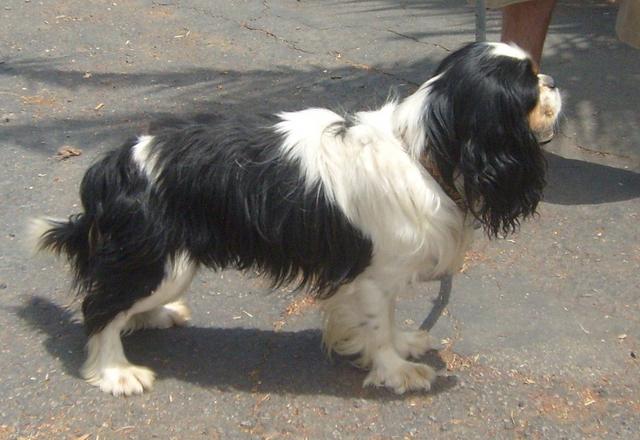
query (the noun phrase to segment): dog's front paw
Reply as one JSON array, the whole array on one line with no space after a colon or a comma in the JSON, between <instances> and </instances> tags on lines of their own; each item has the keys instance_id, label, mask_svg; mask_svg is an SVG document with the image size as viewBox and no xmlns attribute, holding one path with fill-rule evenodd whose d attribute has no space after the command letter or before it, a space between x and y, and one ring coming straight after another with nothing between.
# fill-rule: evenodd
<instances>
[{"instance_id":1,"label":"dog's front paw","mask_svg":"<svg viewBox=\"0 0 640 440\"><path fill-rule=\"evenodd\" d=\"M435 340L429 335L427 331L421 330L403 331L397 330L394 334L394 346L399 355L405 359L411 357L416 359L419 358L435 345Z\"/></svg>"},{"instance_id":2,"label":"dog's front paw","mask_svg":"<svg viewBox=\"0 0 640 440\"><path fill-rule=\"evenodd\" d=\"M104 392L112 394L115 396L128 396L137 394L141 394L146 390L151 389L155 378L153 371L145 367L128 364L120 366L106 367L91 377L86 377L86 380L91 384L98 387Z\"/></svg>"},{"instance_id":3,"label":"dog's front paw","mask_svg":"<svg viewBox=\"0 0 640 440\"><path fill-rule=\"evenodd\" d=\"M394 390L397 394L401 394L407 391L414 390L430 390L432 382L436 379L437 375L434 369L426 365L407 361L401 359L392 363L374 364L373 368L365 379L364 386L383 386Z\"/></svg>"}]
</instances>

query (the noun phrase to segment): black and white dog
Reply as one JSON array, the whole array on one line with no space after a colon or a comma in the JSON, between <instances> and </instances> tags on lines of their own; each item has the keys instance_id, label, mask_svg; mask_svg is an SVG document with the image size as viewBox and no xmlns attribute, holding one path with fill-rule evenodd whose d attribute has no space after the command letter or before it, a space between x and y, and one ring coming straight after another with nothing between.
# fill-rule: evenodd
<instances>
[{"instance_id":1,"label":"black and white dog","mask_svg":"<svg viewBox=\"0 0 640 440\"><path fill-rule=\"evenodd\" d=\"M81 185L82 212L63 220L42 218L32 221L37 249L66 254L73 269L75 286L84 296L82 310L88 336L88 357L81 371L88 382L114 395L132 395L152 387L153 371L127 362L120 335L141 328L161 328L184 324L191 314L180 298L199 267L258 269L278 284L292 283L310 289L322 301L325 347L343 355L359 355L359 365L370 370L363 384L389 387L398 393L419 389L428 390L437 373L429 366L407 360L421 356L429 347L429 335L422 331L400 331L393 322L395 297L414 277L432 279L458 271L471 238L474 221L479 222L491 238L514 231L522 220L535 213L545 182L545 163L540 143L551 138L561 105L560 95L549 76L540 74L528 55L516 46L497 43L473 43L447 56L433 77L405 100L389 102L377 111L361 112L345 117L320 107L264 118L214 118L207 123L189 122L167 125L135 139L108 154L88 170Z\"/></svg>"}]
</instances>

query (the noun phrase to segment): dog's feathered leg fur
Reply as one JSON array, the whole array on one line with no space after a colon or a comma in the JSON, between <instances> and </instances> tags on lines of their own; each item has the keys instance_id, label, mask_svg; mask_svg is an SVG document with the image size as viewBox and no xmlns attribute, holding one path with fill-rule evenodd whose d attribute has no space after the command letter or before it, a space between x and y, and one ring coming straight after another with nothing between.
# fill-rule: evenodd
<instances>
[{"instance_id":1,"label":"dog's feathered leg fur","mask_svg":"<svg viewBox=\"0 0 640 440\"><path fill-rule=\"evenodd\" d=\"M364 385L385 386L400 394L408 390L429 389L437 374L430 366L404 360L410 355L422 355L429 347L430 338L426 332L421 332L417 335L398 333L394 321L396 286L388 286L364 273L351 284L343 288L323 303L324 324L323 341L327 350L343 355L360 355L355 362L359 367L371 370L365 379Z\"/></svg>"}]
</instances>

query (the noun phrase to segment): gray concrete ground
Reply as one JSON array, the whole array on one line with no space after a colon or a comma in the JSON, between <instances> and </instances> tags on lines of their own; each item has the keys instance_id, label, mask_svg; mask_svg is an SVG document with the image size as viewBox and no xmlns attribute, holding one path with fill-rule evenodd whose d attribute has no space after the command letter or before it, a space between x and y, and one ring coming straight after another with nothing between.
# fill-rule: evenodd
<instances>
[{"instance_id":1,"label":"gray concrete ground","mask_svg":"<svg viewBox=\"0 0 640 440\"><path fill-rule=\"evenodd\" d=\"M364 375L343 359L328 360L321 351L317 309L311 301L286 289L272 291L262 279L233 272L199 274L187 297L195 313L190 328L140 332L124 339L126 349L133 361L153 367L160 375L153 392L133 398L113 398L84 383L78 376L85 341L63 264L29 258L22 250L24 220L35 214L65 215L78 209L77 188L84 170L98 155L140 130L150 118L165 113L281 111L320 105L346 111L381 105L393 87L404 95L428 77L440 59L474 37L474 13L461 1L393 0L229 0L5 0L0 6L0 330L0 439L29 438L43 439L344 438L457 438L640 439L640 232L640 52L618 43L613 33L616 7L605 1L560 1L552 24L543 66L564 91L566 106L560 133L549 146L549 184L539 218L526 223L519 234L493 243L479 237L462 273L454 279L449 302L436 305L443 314L431 314L432 332L444 345L425 359L446 374L430 394L414 393L399 397L387 391L360 388ZM423 284L403 294L398 315L405 326L418 326L432 309L439 284ZM66 146L83 150L81 155L57 161L55 152ZM489 14L489 37L496 39L499 17Z\"/></svg>"}]
</instances>

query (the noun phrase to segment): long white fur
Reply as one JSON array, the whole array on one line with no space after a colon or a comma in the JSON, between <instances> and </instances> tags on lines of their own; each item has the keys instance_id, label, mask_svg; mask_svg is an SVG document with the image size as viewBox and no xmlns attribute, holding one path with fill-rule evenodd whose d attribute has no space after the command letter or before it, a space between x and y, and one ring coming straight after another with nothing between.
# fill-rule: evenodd
<instances>
[{"instance_id":1,"label":"long white fur","mask_svg":"<svg viewBox=\"0 0 640 440\"><path fill-rule=\"evenodd\" d=\"M395 109L393 113L393 126L396 131L395 136L401 139L406 147L407 152L415 159L419 158L424 147L424 141L426 137L425 128L422 120L424 113L422 107L429 104L427 99L432 83L440 78L442 73L433 77L426 82L414 93L402 101Z\"/></svg>"},{"instance_id":2,"label":"long white fur","mask_svg":"<svg viewBox=\"0 0 640 440\"><path fill-rule=\"evenodd\" d=\"M509 57L523 60L529 58L529 56L526 51L514 44L509 44L494 42L496 43L490 43L493 48L492 54L495 56L505 56Z\"/></svg>"},{"instance_id":3,"label":"long white fur","mask_svg":"<svg viewBox=\"0 0 640 440\"><path fill-rule=\"evenodd\" d=\"M335 202L352 222L373 241L373 262L366 271L324 303L324 342L328 349L347 355L360 354L358 364L371 370L364 384L387 386L399 393L413 389L428 389L436 374L429 366L404 360L409 356L419 356L429 348L429 338L426 332L403 333L397 330L393 319L396 293L404 288L418 274L431 278L456 271L471 240L471 226L462 213L418 162L418 139L424 140L424 129L416 116L421 114L429 90L428 83L401 103L389 103L377 111L356 113L353 125L347 127L345 132L336 137L334 126L345 121L340 116L326 109L310 109L302 112L281 114L283 120L276 129L287 137L282 149L284 154L300 163L308 177L307 185L320 180Z\"/></svg>"}]
</instances>

